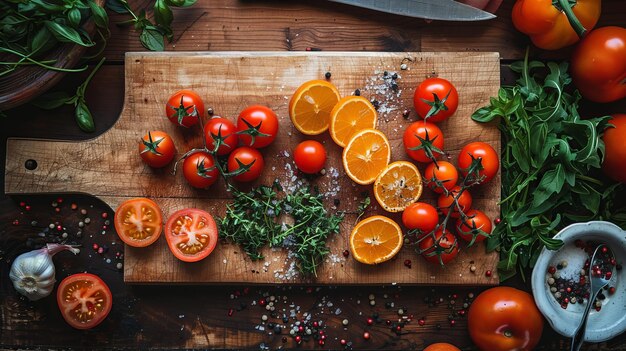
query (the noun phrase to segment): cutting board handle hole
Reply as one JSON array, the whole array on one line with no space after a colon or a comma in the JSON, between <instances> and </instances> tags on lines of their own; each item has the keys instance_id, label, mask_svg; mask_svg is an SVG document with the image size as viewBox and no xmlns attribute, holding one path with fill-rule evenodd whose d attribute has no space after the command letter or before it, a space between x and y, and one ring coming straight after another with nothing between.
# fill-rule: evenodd
<instances>
[{"instance_id":1,"label":"cutting board handle hole","mask_svg":"<svg viewBox=\"0 0 626 351\"><path fill-rule=\"evenodd\" d=\"M27 159L29 160L26 160L24 165L27 170L34 170L36 169L38 165L36 160L32 159Z\"/></svg>"}]
</instances>

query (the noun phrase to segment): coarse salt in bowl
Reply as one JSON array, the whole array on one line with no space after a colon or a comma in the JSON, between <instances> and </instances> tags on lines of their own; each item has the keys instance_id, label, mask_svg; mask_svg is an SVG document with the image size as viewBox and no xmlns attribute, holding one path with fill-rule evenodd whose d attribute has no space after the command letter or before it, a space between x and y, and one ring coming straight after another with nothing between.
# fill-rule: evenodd
<instances>
[{"instance_id":1,"label":"coarse salt in bowl","mask_svg":"<svg viewBox=\"0 0 626 351\"><path fill-rule=\"evenodd\" d=\"M576 246L575 241L603 243L610 247L618 264L623 264L626 257L626 232L610 222L598 221L572 224L561 231L554 237L563 240L564 244L559 250L552 251L544 248L539 256L532 273L532 289L537 306L554 330L565 336L571 337L580 323L585 305L577 303L568 305L567 309L563 309L550 290L548 282L548 267L555 266L566 260L568 265L559 271L562 278L578 281L579 273L589 256L584 250ZM611 294L604 290L605 299L601 301L602 305L601 310L597 311L592 307L588 320L584 340L588 342L600 342L608 340L620 334L626 330L626 292L624 288L626 273L623 269L615 271L608 286L615 287L615 293Z\"/></svg>"}]
</instances>

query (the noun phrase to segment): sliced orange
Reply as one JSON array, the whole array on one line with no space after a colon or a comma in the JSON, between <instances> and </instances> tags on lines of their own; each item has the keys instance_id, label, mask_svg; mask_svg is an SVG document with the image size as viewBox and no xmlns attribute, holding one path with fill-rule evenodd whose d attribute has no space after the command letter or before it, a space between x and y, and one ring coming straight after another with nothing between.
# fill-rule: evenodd
<instances>
[{"instance_id":1,"label":"sliced orange","mask_svg":"<svg viewBox=\"0 0 626 351\"><path fill-rule=\"evenodd\" d=\"M391 148L388 139L381 131L374 129L365 129L353 135L343 151L342 158L344 169L349 177L355 182L359 184L364 185L373 183L380 173L386 168L389 163L391 155Z\"/></svg>"},{"instance_id":2,"label":"sliced orange","mask_svg":"<svg viewBox=\"0 0 626 351\"><path fill-rule=\"evenodd\" d=\"M335 106L331 112L329 130L331 136L335 143L344 148L352 136L359 131L370 128L376 128L378 115L376 110L369 100L361 96L348 96L341 99Z\"/></svg>"},{"instance_id":3,"label":"sliced orange","mask_svg":"<svg viewBox=\"0 0 626 351\"><path fill-rule=\"evenodd\" d=\"M332 84L324 80L313 80L305 83L298 88L291 98L289 105L289 112L291 120L297 130L306 135L315 135L320 134L328 129L330 120L330 113L339 100L340 95L336 87Z\"/></svg>"},{"instance_id":4,"label":"sliced orange","mask_svg":"<svg viewBox=\"0 0 626 351\"><path fill-rule=\"evenodd\" d=\"M395 256L401 248L403 243L403 237L402 232L398 224L390 218L383 216L377 215L365 219L359 222L351 232L349 245L353 257L359 262L367 264L377 264L388 260Z\"/></svg>"},{"instance_id":5,"label":"sliced orange","mask_svg":"<svg viewBox=\"0 0 626 351\"><path fill-rule=\"evenodd\" d=\"M376 179L374 185L374 194L376 199L382 208L389 212L399 212L404 211L406 207L415 202L419 199L422 193L422 178L420 172L413 163L405 161L398 161L390 164L384 169Z\"/></svg>"}]
</instances>

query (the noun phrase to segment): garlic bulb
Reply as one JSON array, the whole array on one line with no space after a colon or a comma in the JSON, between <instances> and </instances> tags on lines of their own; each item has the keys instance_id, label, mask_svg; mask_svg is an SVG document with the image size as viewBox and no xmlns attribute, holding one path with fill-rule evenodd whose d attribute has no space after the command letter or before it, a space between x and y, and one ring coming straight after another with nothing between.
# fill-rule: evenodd
<instances>
[{"instance_id":1,"label":"garlic bulb","mask_svg":"<svg viewBox=\"0 0 626 351\"><path fill-rule=\"evenodd\" d=\"M18 292L33 301L38 300L51 294L55 283L55 268L51 257L62 250L69 250L75 254L79 254L80 250L70 245L48 244L43 248L25 253L17 257L12 264L9 276L12 281L15 288Z\"/></svg>"}]
</instances>

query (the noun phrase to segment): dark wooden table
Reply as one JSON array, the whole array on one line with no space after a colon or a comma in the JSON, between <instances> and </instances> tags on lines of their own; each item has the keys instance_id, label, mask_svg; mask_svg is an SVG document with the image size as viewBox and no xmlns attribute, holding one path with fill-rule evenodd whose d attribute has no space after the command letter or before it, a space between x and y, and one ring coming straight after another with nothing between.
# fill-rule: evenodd
<instances>
[{"instance_id":1,"label":"dark wooden table","mask_svg":"<svg viewBox=\"0 0 626 351\"><path fill-rule=\"evenodd\" d=\"M116 234L105 222L102 213L112 214L110 209L96 199L80 194L52 194L38 196L0 197L0 348L65 348L88 349L201 348L256 349L260 348L341 349L340 339L351 341L353 349L421 349L432 342L450 342L465 350L474 350L468 334L463 305L470 294L477 294L482 290L474 287L408 286L334 287L267 286L126 286L116 264L124 261L115 256L123 253L123 247L110 247L105 254L92 251L93 244L107 245ZM530 41L514 29L510 16L513 1L506 1L496 13L498 18L489 22L466 23L429 22L378 13L325 2L299 1L253 1L217 0L199 2L191 8L174 12L174 41L166 46L166 50L197 51L242 50L304 50L308 48L351 51L498 51L503 59L503 83L512 83L504 65L522 57ZM58 279L72 273L88 271L102 276L113 292L114 304L111 314L99 327L89 331L74 330L64 322L52 296L33 303L18 295L10 284L8 276L9 264L16 255L51 240L63 240L62 232L68 232L68 241L83 244L83 253L78 258L64 252L55 258ZM78 131L70 108L47 113L27 105L7 112L8 117L0 121L0 157L5 158L5 139L12 136L41 138L86 139L103 132L115 123L124 101L123 60L125 52L143 50L134 31L111 24L111 37L104 53L108 60L90 84L87 98L96 120L97 132L91 136ZM323 348L312 338L298 346L284 329L280 335L269 332L268 323L291 324L296 320L281 321L283 310L288 316L293 308L299 319L311 315L311 321L319 321L327 339ZM622 0L605 0L599 26L612 25L626 26L626 3ZM569 342L546 326L539 350L569 349ZM583 110L594 114L626 111L626 101L611 104L585 106ZM561 60L568 58L571 48L549 53L531 47L532 58ZM626 349L626 336L622 335L603 344L586 346L587 350ZM257 302L273 295L280 318L275 318ZM66 77L58 87L73 90L86 76L78 74ZM398 334L390 329L398 320L400 307L411 321ZM529 284L518 278L505 284L529 290ZM80 221L91 218L81 237L76 236ZM150 0L129 1L134 8L150 6ZM49 224L58 223L67 229L45 231ZM124 20L123 16L110 14L112 23ZM376 306L369 305L369 294L376 296ZM368 327L366 319L378 315L373 325ZM371 331L371 340L363 340L364 331ZM269 315L269 320L262 325L262 315ZM71 203L76 203L79 209L71 210Z\"/></svg>"}]
</instances>

